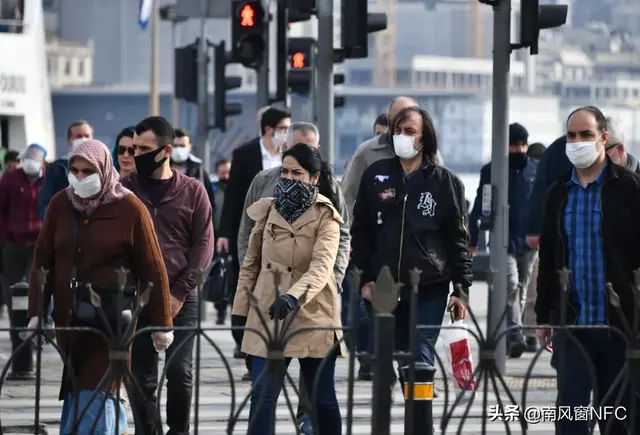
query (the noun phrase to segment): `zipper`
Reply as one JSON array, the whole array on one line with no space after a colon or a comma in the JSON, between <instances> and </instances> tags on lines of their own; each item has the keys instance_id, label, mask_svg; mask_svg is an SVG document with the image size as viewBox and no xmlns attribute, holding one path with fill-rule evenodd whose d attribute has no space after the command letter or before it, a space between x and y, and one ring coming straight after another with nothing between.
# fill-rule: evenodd
<instances>
[{"instance_id":1,"label":"zipper","mask_svg":"<svg viewBox=\"0 0 640 435\"><path fill-rule=\"evenodd\" d=\"M405 224L405 218L406 206L408 195L409 194L405 194L403 201L402 215L401 224L401 228L399 248L399 255L397 269L397 276L398 282L400 279L401 265L403 253L404 230Z\"/></svg>"}]
</instances>

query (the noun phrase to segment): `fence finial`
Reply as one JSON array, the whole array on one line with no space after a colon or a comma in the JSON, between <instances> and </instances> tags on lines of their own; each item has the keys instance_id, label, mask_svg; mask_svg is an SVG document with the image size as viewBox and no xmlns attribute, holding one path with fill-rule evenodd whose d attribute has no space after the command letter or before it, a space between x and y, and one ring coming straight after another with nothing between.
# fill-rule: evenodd
<instances>
[{"instance_id":1,"label":"fence finial","mask_svg":"<svg viewBox=\"0 0 640 435\"><path fill-rule=\"evenodd\" d=\"M372 303L375 310L379 313L385 313L390 314L396 309L399 298L400 290L403 285L395 282L388 266L384 266L379 273L372 296Z\"/></svg>"}]
</instances>

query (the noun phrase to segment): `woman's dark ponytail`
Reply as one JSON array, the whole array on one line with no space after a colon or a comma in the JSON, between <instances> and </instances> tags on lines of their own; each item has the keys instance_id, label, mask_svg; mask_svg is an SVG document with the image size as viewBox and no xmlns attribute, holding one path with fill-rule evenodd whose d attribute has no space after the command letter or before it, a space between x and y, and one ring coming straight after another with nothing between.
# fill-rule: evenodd
<instances>
[{"instance_id":1,"label":"woman's dark ponytail","mask_svg":"<svg viewBox=\"0 0 640 435\"><path fill-rule=\"evenodd\" d=\"M334 179L333 172L330 165L327 162L323 161L321 163L321 168L319 173L318 188L319 193L328 198L336 209L336 210L340 211L339 209L338 194L334 188L335 184Z\"/></svg>"}]
</instances>

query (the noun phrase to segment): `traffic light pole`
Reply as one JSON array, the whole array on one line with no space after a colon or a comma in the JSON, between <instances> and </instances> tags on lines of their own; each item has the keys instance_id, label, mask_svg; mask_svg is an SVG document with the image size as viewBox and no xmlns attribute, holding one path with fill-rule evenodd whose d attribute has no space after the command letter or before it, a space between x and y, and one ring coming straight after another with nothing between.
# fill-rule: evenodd
<instances>
[{"instance_id":1,"label":"traffic light pole","mask_svg":"<svg viewBox=\"0 0 640 435\"><path fill-rule=\"evenodd\" d=\"M490 266L495 273L493 287L489 293L488 337L502 337L497 344L494 363L501 374L505 374L506 362L505 318L504 314L507 306L507 275L505 269L507 262L508 222L508 142L509 108L509 80L511 45L511 0L495 0L494 9L493 59L492 132L491 181L495 191L494 206L494 223L491 233Z\"/></svg>"},{"instance_id":2,"label":"traffic light pole","mask_svg":"<svg viewBox=\"0 0 640 435\"><path fill-rule=\"evenodd\" d=\"M197 141L196 146L203 159L205 171L210 171L210 155L211 151L209 137L209 115L208 92L208 44L206 36L207 14L207 0L201 0L202 13L200 34L198 50L198 112Z\"/></svg>"},{"instance_id":3,"label":"traffic light pole","mask_svg":"<svg viewBox=\"0 0 640 435\"><path fill-rule=\"evenodd\" d=\"M265 47L263 55L263 62L258 71L257 72L257 106L256 110L260 110L262 108L270 104L269 79L270 53L270 43L269 39L270 29L270 24L271 20L269 19L271 8L271 0L265 0L264 5L266 13L265 18L266 30L263 37L265 43Z\"/></svg>"},{"instance_id":4,"label":"traffic light pole","mask_svg":"<svg viewBox=\"0 0 640 435\"><path fill-rule=\"evenodd\" d=\"M334 42L333 21L334 0L317 0L318 38L315 63L316 67L315 100L315 109L314 113L317 118L317 124L320 134L321 145L320 149L323 159L331 165L334 160L334 109L333 105L334 99L333 72L333 46Z\"/></svg>"}]
</instances>

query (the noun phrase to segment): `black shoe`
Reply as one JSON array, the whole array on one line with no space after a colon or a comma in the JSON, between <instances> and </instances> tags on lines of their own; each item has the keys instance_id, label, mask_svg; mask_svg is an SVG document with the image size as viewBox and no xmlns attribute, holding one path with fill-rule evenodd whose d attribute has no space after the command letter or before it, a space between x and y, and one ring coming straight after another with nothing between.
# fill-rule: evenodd
<instances>
[{"instance_id":1,"label":"black shoe","mask_svg":"<svg viewBox=\"0 0 640 435\"><path fill-rule=\"evenodd\" d=\"M371 373L369 365L365 364L361 364L358 371L357 378L360 381L372 381L373 379L373 374Z\"/></svg>"},{"instance_id":2,"label":"black shoe","mask_svg":"<svg viewBox=\"0 0 640 435\"><path fill-rule=\"evenodd\" d=\"M240 346L236 346L235 350L234 351L234 358L237 359L245 359L246 354L241 351Z\"/></svg>"},{"instance_id":3,"label":"black shoe","mask_svg":"<svg viewBox=\"0 0 640 435\"><path fill-rule=\"evenodd\" d=\"M533 353L537 352L539 348L539 344L537 338L535 337L527 337L526 340L526 347L525 351L528 352Z\"/></svg>"},{"instance_id":4,"label":"black shoe","mask_svg":"<svg viewBox=\"0 0 640 435\"><path fill-rule=\"evenodd\" d=\"M242 378L242 381L249 381L253 380L251 378L251 374L248 372L244 374Z\"/></svg>"},{"instance_id":5,"label":"black shoe","mask_svg":"<svg viewBox=\"0 0 640 435\"><path fill-rule=\"evenodd\" d=\"M519 337L519 338L513 341L507 345L507 353L510 358L520 358L526 349L527 345L523 337Z\"/></svg>"},{"instance_id":6,"label":"black shoe","mask_svg":"<svg viewBox=\"0 0 640 435\"><path fill-rule=\"evenodd\" d=\"M216 325L225 325L226 313L220 313L220 311L217 315Z\"/></svg>"}]
</instances>

